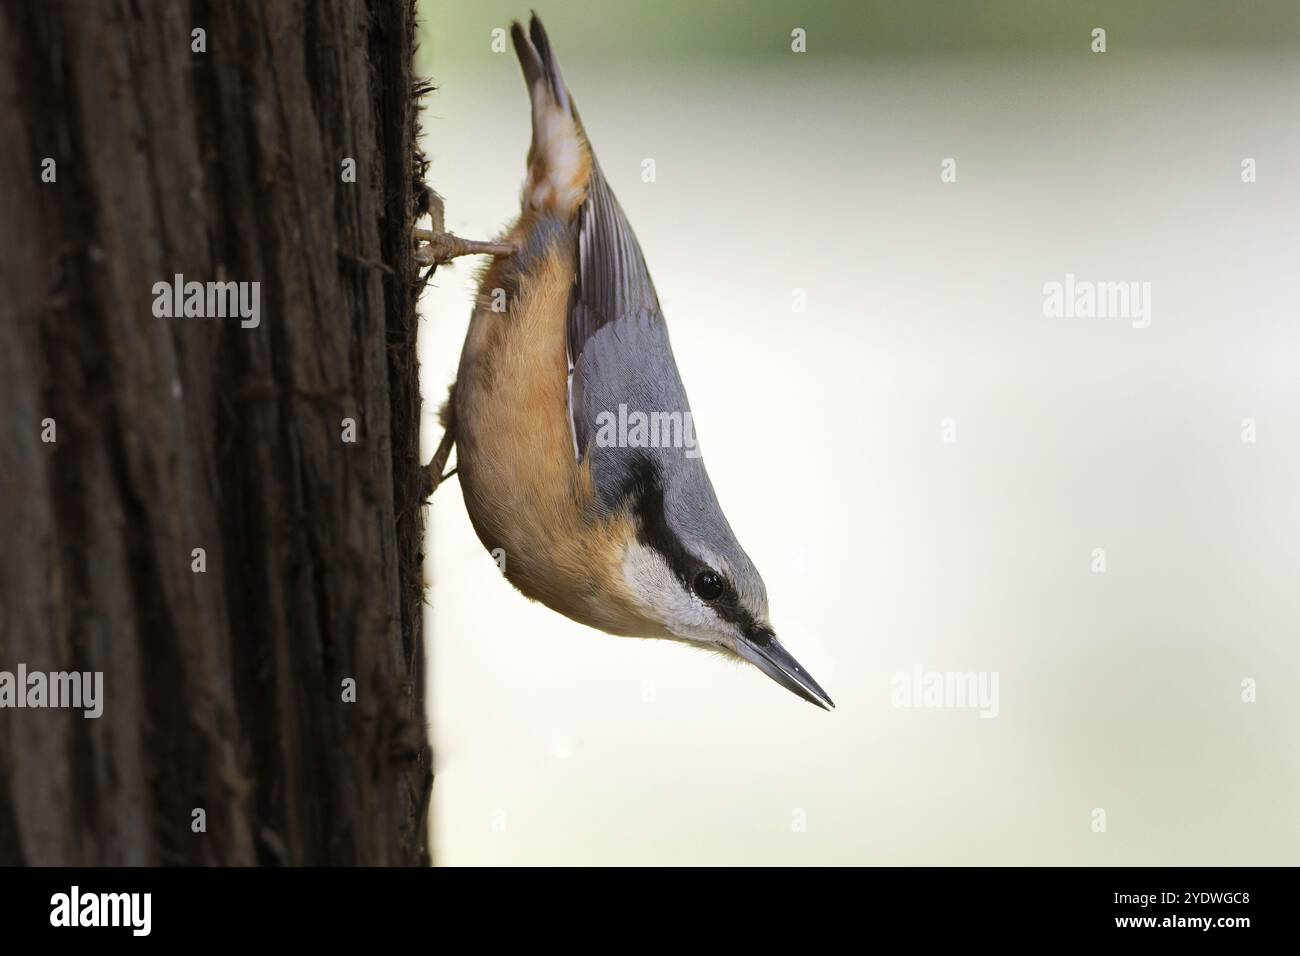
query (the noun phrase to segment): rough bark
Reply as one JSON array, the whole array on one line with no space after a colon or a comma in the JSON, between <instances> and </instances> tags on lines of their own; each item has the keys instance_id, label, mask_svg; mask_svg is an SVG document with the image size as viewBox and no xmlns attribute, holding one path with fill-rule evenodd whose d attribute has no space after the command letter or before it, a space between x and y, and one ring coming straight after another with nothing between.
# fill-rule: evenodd
<instances>
[{"instance_id":1,"label":"rough bark","mask_svg":"<svg viewBox=\"0 0 1300 956\"><path fill-rule=\"evenodd\" d=\"M0 419L0 670L103 671L105 705L99 720L61 709L0 709L0 863L413 864L427 861L425 820L430 767L424 726L414 276L409 239L414 207L413 10L409 0L44 2L0 4ZM260 326L244 329L237 318L156 318L153 285L179 274L188 280L260 282ZM56 182L40 181L44 158L56 160ZM356 183L342 182L341 163L356 159ZM192 51L193 29L206 30L206 53ZM356 443L343 442L343 419L356 420ZM193 549L206 550L206 573L193 571ZM42 420L56 422L57 441L42 441ZM356 703L343 701L344 679L356 679ZM206 811L206 832L193 832L194 809Z\"/></svg>"}]
</instances>

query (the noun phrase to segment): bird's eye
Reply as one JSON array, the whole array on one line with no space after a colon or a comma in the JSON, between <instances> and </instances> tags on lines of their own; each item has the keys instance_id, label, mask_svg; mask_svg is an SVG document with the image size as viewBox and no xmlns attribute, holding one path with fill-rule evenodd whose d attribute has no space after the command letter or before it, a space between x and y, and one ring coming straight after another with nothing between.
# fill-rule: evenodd
<instances>
[{"instance_id":1,"label":"bird's eye","mask_svg":"<svg viewBox=\"0 0 1300 956\"><path fill-rule=\"evenodd\" d=\"M692 587L697 596L707 602L717 600L722 594L724 590L724 582L720 575L710 570L698 572L692 583Z\"/></svg>"}]
</instances>

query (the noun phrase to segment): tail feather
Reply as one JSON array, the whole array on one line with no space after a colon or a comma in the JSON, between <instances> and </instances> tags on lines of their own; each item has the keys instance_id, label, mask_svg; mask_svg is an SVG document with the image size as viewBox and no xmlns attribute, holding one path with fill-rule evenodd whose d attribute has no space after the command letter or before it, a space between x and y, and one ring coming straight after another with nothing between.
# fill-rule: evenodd
<instances>
[{"instance_id":1,"label":"tail feather","mask_svg":"<svg viewBox=\"0 0 1300 956\"><path fill-rule=\"evenodd\" d=\"M511 35L531 99L533 136L528 158L528 175L524 185L522 203L525 209L547 212L571 218L585 199L593 163L589 145L561 75L548 38L539 18L533 14L527 35L519 22L512 23Z\"/></svg>"},{"instance_id":2,"label":"tail feather","mask_svg":"<svg viewBox=\"0 0 1300 956\"><path fill-rule=\"evenodd\" d=\"M539 52L525 32L522 26L517 20L511 23L511 35L513 44L522 69L527 87L531 95L537 83L545 81L546 71Z\"/></svg>"},{"instance_id":3,"label":"tail feather","mask_svg":"<svg viewBox=\"0 0 1300 956\"><path fill-rule=\"evenodd\" d=\"M562 78L546 32L539 18L533 13L530 20L530 35L532 43L539 55L552 93L560 107L567 112L571 112L567 89Z\"/></svg>"}]
</instances>

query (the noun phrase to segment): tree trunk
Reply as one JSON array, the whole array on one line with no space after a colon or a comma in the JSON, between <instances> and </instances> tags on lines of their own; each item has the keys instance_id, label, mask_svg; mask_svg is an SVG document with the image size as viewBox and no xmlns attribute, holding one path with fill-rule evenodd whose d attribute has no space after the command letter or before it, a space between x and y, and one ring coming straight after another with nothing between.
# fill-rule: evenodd
<instances>
[{"instance_id":1,"label":"tree trunk","mask_svg":"<svg viewBox=\"0 0 1300 956\"><path fill-rule=\"evenodd\" d=\"M103 716L88 719L81 709L0 708L0 863L53 864L427 863L425 815L431 774L423 707L415 280L410 243L416 192L412 0L47 2L0 4L0 216L4 217L0 298L0 672L103 672ZM172 299L154 288L180 274L186 282L230 282L259 283L259 317L160 317Z\"/></svg>"}]
</instances>

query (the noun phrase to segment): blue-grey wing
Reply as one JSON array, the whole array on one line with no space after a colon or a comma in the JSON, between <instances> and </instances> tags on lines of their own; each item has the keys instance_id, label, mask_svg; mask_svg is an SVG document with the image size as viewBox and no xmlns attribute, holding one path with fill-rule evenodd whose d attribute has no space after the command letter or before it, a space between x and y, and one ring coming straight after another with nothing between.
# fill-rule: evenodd
<instances>
[{"instance_id":1,"label":"blue-grey wing","mask_svg":"<svg viewBox=\"0 0 1300 956\"><path fill-rule=\"evenodd\" d=\"M570 300L566 331L570 374L570 410L577 458L589 455L599 503L611 510L647 461L663 466L668 455L680 459L660 472L680 479L696 473L707 482L695 445L688 400L672 352L667 328L640 246L626 217L598 165L594 165L588 195L578 214L577 269Z\"/></svg>"},{"instance_id":2,"label":"blue-grey wing","mask_svg":"<svg viewBox=\"0 0 1300 956\"><path fill-rule=\"evenodd\" d=\"M623 211L594 157L587 197L578 212L577 270L570 300L567 324L567 342L570 367L575 367L588 341L604 326L621 319L637 319L662 325L663 321L657 296L638 242Z\"/></svg>"},{"instance_id":3,"label":"blue-grey wing","mask_svg":"<svg viewBox=\"0 0 1300 956\"><path fill-rule=\"evenodd\" d=\"M569 306L567 336L570 371L570 411L578 459L589 457L597 509L609 513L628 503L649 480L657 484L665 522L680 542L708 542L713 554L723 556L740 589L765 606L761 579L737 542L717 501L699 450L689 403L672 351L667 327L640 248L623 212L598 167L594 166L587 198L579 211L577 269Z\"/></svg>"},{"instance_id":4,"label":"blue-grey wing","mask_svg":"<svg viewBox=\"0 0 1300 956\"><path fill-rule=\"evenodd\" d=\"M577 458L610 446L596 444L604 414L618 415L621 405L625 411L663 411L666 403L685 413L685 397L672 355L666 327L656 293L635 234L595 159L586 198L577 216L577 268L568 308L566 338L570 378L570 412ZM608 475L597 474L598 484L607 491L612 487ZM593 457L593 468L601 472L600 463ZM612 456L613 462L630 456Z\"/></svg>"}]
</instances>

